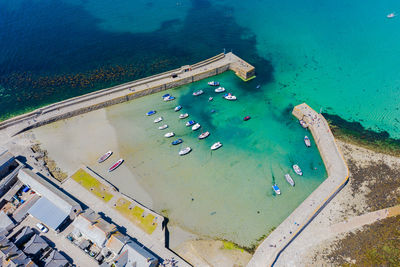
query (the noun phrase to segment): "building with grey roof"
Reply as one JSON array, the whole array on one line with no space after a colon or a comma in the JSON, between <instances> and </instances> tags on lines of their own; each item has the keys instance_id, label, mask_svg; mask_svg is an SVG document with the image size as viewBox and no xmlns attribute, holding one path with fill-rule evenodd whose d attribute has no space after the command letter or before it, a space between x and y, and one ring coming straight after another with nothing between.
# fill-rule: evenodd
<instances>
[{"instance_id":1,"label":"building with grey roof","mask_svg":"<svg viewBox=\"0 0 400 267\"><path fill-rule=\"evenodd\" d=\"M12 229L15 225L14 223L9 216L2 211L0 211L0 234L5 233L6 233Z\"/></svg>"},{"instance_id":2,"label":"building with grey roof","mask_svg":"<svg viewBox=\"0 0 400 267\"><path fill-rule=\"evenodd\" d=\"M119 232L115 232L117 233L112 234L108 240L105 246L112 252L116 255L118 255L122 249L125 244L129 241L129 237L122 234Z\"/></svg>"},{"instance_id":3,"label":"building with grey roof","mask_svg":"<svg viewBox=\"0 0 400 267\"><path fill-rule=\"evenodd\" d=\"M150 252L143 246L131 239L125 245L116 259L115 258L114 265L117 267L128 267L133 266L154 267L158 265L158 259L155 255Z\"/></svg>"},{"instance_id":4,"label":"building with grey roof","mask_svg":"<svg viewBox=\"0 0 400 267\"><path fill-rule=\"evenodd\" d=\"M0 153L0 197L4 195L15 183L17 180L17 175L19 171L24 165L20 162L10 153L6 151L4 151Z\"/></svg>"},{"instance_id":5,"label":"building with grey roof","mask_svg":"<svg viewBox=\"0 0 400 267\"><path fill-rule=\"evenodd\" d=\"M18 174L18 179L30 187L34 191L42 197L29 209L28 213L35 217L50 227L55 230L68 218L72 220L75 219L76 215L82 210L80 204L61 191L56 187L37 174L26 168L22 168Z\"/></svg>"},{"instance_id":6,"label":"building with grey roof","mask_svg":"<svg viewBox=\"0 0 400 267\"><path fill-rule=\"evenodd\" d=\"M83 212L79 214L72 224L75 228L74 233L76 236L78 232L85 238L89 239L99 247L103 248L107 240L111 235L112 233L116 231L116 225L106 222L101 216L90 209L88 209Z\"/></svg>"},{"instance_id":7,"label":"building with grey roof","mask_svg":"<svg viewBox=\"0 0 400 267\"><path fill-rule=\"evenodd\" d=\"M40 236L36 234L31 237L31 238L24 246L23 252L29 257L34 259L40 257L43 253L49 246L47 242Z\"/></svg>"},{"instance_id":8,"label":"building with grey roof","mask_svg":"<svg viewBox=\"0 0 400 267\"><path fill-rule=\"evenodd\" d=\"M10 241L3 235L1 236L0 237L0 266L7 267L18 267L16 266L36 267L37 265L28 257L20 250L18 249L14 243Z\"/></svg>"},{"instance_id":9,"label":"building with grey roof","mask_svg":"<svg viewBox=\"0 0 400 267\"><path fill-rule=\"evenodd\" d=\"M64 267L69 265L69 261L59 252L55 250L54 249L46 259L45 262L45 267Z\"/></svg>"},{"instance_id":10,"label":"building with grey roof","mask_svg":"<svg viewBox=\"0 0 400 267\"><path fill-rule=\"evenodd\" d=\"M24 244L28 242L35 233L29 226L25 226L17 233L12 237L14 244L19 247L23 246Z\"/></svg>"}]
</instances>

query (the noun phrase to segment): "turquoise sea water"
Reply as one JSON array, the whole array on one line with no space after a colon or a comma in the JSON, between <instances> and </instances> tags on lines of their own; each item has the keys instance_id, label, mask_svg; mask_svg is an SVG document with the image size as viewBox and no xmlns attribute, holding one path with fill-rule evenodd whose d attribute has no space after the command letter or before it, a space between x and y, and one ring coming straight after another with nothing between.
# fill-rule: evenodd
<instances>
[{"instance_id":1,"label":"turquoise sea water","mask_svg":"<svg viewBox=\"0 0 400 267\"><path fill-rule=\"evenodd\" d=\"M175 184L188 188L193 182L198 190L194 202L186 202L190 195L174 196L186 206L171 213L171 218L180 218L189 205L199 205L198 196L206 191L212 196L226 195L226 201L236 201L232 207L239 206L253 223L260 223L248 237L238 230L235 238L232 230L215 229L214 233L226 236L243 244L247 244L287 215L324 177L321 168L314 172L306 173L315 164L321 164L316 150L306 151L301 141L304 133L292 119L290 112L292 106L305 101L317 110L337 115L349 121L359 121L365 127L377 131L386 131L394 138L400 138L399 104L400 80L398 76L400 56L400 17L387 19L386 14L400 11L400 2L393 0L381 1L365 0L343 1L289 0L277 1L201 0L157 1L57 0L17 0L0 2L0 119L60 100L199 61L226 50L234 53L256 66L257 79L245 84L229 73L218 78L240 97L237 103L220 103L222 99L199 106L192 103L191 90L204 85L191 85L173 92L193 117L212 130L212 137L201 144L192 136L187 136L193 145L194 151L183 159L170 155L172 149L156 130L149 140L141 140L142 146L157 147L163 157L158 158L153 149L144 149L142 156L146 158L142 171L158 164L157 172L170 179L142 180L147 189L166 200L157 204L160 209L166 208L173 191L159 192L158 182L171 187ZM299 196L292 202L279 203L283 213L270 217L271 203L281 199L272 197L270 187L272 173L281 180L284 169L299 156L305 160L306 184L296 186ZM171 104L159 103L159 95L154 95L107 110L118 128L132 113L141 114L157 103L156 108L184 133L170 109ZM215 215L203 217L207 221L194 226L195 217L201 223L199 216L187 217L179 223L198 232L213 233L207 220L221 220L222 208L228 206L224 202ZM120 133L119 142L137 150L138 143L129 132ZM213 136L218 136L226 144L221 152L210 153L208 149ZM145 125L138 137L153 133L151 120L137 115L134 120ZM228 173L208 175L205 181L188 173L189 166L198 170ZM220 104L215 115L208 113L206 107ZM250 203L270 203L265 206L257 206L260 214L255 213ZM247 113L256 118L244 124L241 120ZM186 181L176 180L180 171L190 178ZM235 221L237 229L246 227L247 221ZM218 199L209 198L203 204L211 203L217 207ZM136 170L141 170L136 158L131 158ZM254 201L243 199L243 195L252 197L254 191ZM257 84L263 85L259 91L254 88ZM200 214L212 213L204 208ZM261 216L266 220L255 220ZM288 205L285 210L280 205ZM227 185L237 184L236 188Z\"/></svg>"},{"instance_id":2,"label":"turquoise sea water","mask_svg":"<svg viewBox=\"0 0 400 267\"><path fill-rule=\"evenodd\" d=\"M172 223L203 236L231 240L241 245L250 247L258 239L286 218L326 177L325 170L316 146L307 149L303 141L304 135L308 134L291 115L291 110L280 111L271 100L264 90L247 93L257 85L256 80L245 83L231 71L212 78L167 91L178 98L170 102L162 101L163 92L144 97L127 103L107 108L107 118L116 131L121 156L125 159L125 163L135 174L140 183L152 197L154 210L165 212ZM217 78L230 92L238 97L238 101L229 101L222 98L222 94L214 93L214 87L209 87L206 82ZM184 125L189 120L194 120L202 125L201 129L194 131ZM295 174L291 168L294 163L299 163L305 174L301 177ZM284 178L284 173L290 173L296 183L296 187L291 187ZM193 149L190 154L183 156L178 155L179 150L188 146ZM210 150L211 145L218 141L222 142L224 146L214 152ZM279 185L282 195L276 196L272 189L274 182ZM209 130L210 136L203 140L198 140L198 134ZM174 146L170 143L179 137L185 141L180 145ZM191 114L188 118L183 120L178 118L180 112ZM191 94L202 88L205 93L196 97ZM177 136L165 139L164 134L173 131ZM144 115L153 108L158 112L150 117ZM165 119L159 123L152 122L160 115ZM184 108L179 112L175 112L174 107L179 104ZM168 128L162 131L157 128L166 123ZM249 121L242 121L246 115L252 116ZM129 188L119 188L123 191L129 194ZM211 95L213 100L208 100Z\"/></svg>"}]
</instances>

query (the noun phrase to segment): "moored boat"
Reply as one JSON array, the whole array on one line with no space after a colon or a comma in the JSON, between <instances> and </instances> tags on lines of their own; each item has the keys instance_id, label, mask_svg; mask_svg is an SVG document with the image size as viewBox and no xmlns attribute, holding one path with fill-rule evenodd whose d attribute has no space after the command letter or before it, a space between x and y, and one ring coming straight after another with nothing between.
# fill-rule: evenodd
<instances>
[{"instance_id":1,"label":"moored boat","mask_svg":"<svg viewBox=\"0 0 400 267\"><path fill-rule=\"evenodd\" d=\"M167 101L171 101L175 99L175 97L174 97L170 95L170 96L163 98L163 100L167 102Z\"/></svg>"},{"instance_id":2,"label":"moored boat","mask_svg":"<svg viewBox=\"0 0 400 267\"><path fill-rule=\"evenodd\" d=\"M305 144L308 148L309 147L311 146L311 142L309 138L307 137L309 136L305 136L304 139Z\"/></svg>"},{"instance_id":3,"label":"moored boat","mask_svg":"<svg viewBox=\"0 0 400 267\"><path fill-rule=\"evenodd\" d=\"M101 163L108 159L112 154L113 152L111 151L106 152L103 156L102 156L98 159L98 163Z\"/></svg>"},{"instance_id":4,"label":"moored boat","mask_svg":"<svg viewBox=\"0 0 400 267\"><path fill-rule=\"evenodd\" d=\"M195 121L193 120L189 120L191 121L186 122L186 126L188 127L194 125L195 123Z\"/></svg>"},{"instance_id":5,"label":"moored boat","mask_svg":"<svg viewBox=\"0 0 400 267\"><path fill-rule=\"evenodd\" d=\"M391 13L386 16L388 18L393 18L397 15L395 13Z\"/></svg>"},{"instance_id":6,"label":"moored boat","mask_svg":"<svg viewBox=\"0 0 400 267\"><path fill-rule=\"evenodd\" d=\"M251 117L249 116L247 116L242 119L245 121L247 121L251 119Z\"/></svg>"},{"instance_id":7,"label":"moored boat","mask_svg":"<svg viewBox=\"0 0 400 267\"><path fill-rule=\"evenodd\" d=\"M108 170L110 172L111 172L120 166L124 161L122 158L120 159L111 166Z\"/></svg>"},{"instance_id":8,"label":"moored boat","mask_svg":"<svg viewBox=\"0 0 400 267\"><path fill-rule=\"evenodd\" d=\"M189 115L190 114L186 113L184 114L180 114L179 117L181 119L187 118Z\"/></svg>"},{"instance_id":9,"label":"moored boat","mask_svg":"<svg viewBox=\"0 0 400 267\"><path fill-rule=\"evenodd\" d=\"M182 109L182 106L179 105L175 107L174 110L176 112Z\"/></svg>"},{"instance_id":10,"label":"moored boat","mask_svg":"<svg viewBox=\"0 0 400 267\"><path fill-rule=\"evenodd\" d=\"M197 123L192 126L192 130L195 131L197 130L202 126L198 123Z\"/></svg>"},{"instance_id":11,"label":"moored boat","mask_svg":"<svg viewBox=\"0 0 400 267\"><path fill-rule=\"evenodd\" d=\"M238 98L230 93L227 94L225 94L224 97L226 100L232 100L230 101L235 100Z\"/></svg>"},{"instance_id":12,"label":"moored boat","mask_svg":"<svg viewBox=\"0 0 400 267\"><path fill-rule=\"evenodd\" d=\"M303 175L302 171L298 165L296 164L293 165L293 170L294 170L296 174L301 175L299 176Z\"/></svg>"},{"instance_id":13,"label":"moored boat","mask_svg":"<svg viewBox=\"0 0 400 267\"><path fill-rule=\"evenodd\" d=\"M287 182L292 186L296 185L295 184L295 183L291 176L289 175L291 174L286 174L284 175Z\"/></svg>"},{"instance_id":14,"label":"moored boat","mask_svg":"<svg viewBox=\"0 0 400 267\"><path fill-rule=\"evenodd\" d=\"M276 194L279 195L281 194L280 188L276 185L278 184L274 184L272 187Z\"/></svg>"},{"instance_id":15,"label":"moored boat","mask_svg":"<svg viewBox=\"0 0 400 267\"><path fill-rule=\"evenodd\" d=\"M189 147L185 147L187 148L182 149L179 151L179 155L182 156L187 154L191 152L192 149Z\"/></svg>"},{"instance_id":16,"label":"moored boat","mask_svg":"<svg viewBox=\"0 0 400 267\"><path fill-rule=\"evenodd\" d=\"M211 150L215 150L221 147L222 145L222 143L221 142L217 142L215 143L211 146Z\"/></svg>"},{"instance_id":17,"label":"moored boat","mask_svg":"<svg viewBox=\"0 0 400 267\"><path fill-rule=\"evenodd\" d=\"M168 126L166 123L165 125L163 125L157 128L160 130L163 130L169 127Z\"/></svg>"},{"instance_id":18,"label":"moored boat","mask_svg":"<svg viewBox=\"0 0 400 267\"><path fill-rule=\"evenodd\" d=\"M225 91L225 88L223 87L219 87L214 90L216 93L220 93Z\"/></svg>"},{"instance_id":19,"label":"moored boat","mask_svg":"<svg viewBox=\"0 0 400 267\"><path fill-rule=\"evenodd\" d=\"M211 134L207 131L202 133L198 136L198 139L205 139L206 138Z\"/></svg>"},{"instance_id":20,"label":"moored boat","mask_svg":"<svg viewBox=\"0 0 400 267\"><path fill-rule=\"evenodd\" d=\"M195 92L193 92L193 96L198 96L204 93L203 90L199 90Z\"/></svg>"},{"instance_id":21,"label":"moored boat","mask_svg":"<svg viewBox=\"0 0 400 267\"><path fill-rule=\"evenodd\" d=\"M173 137L175 135L174 132L169 132L164 135L167 139L168 138Z\"/></svg>"},{"instance_id":22,"label":"moored boat","mask_svg":"<svg viewBox=\"0 0 400 267\"><path fill-rule=\"evenodd\" d=\"M147 112L146 115L149 116L156 114L156 111L154 110L150 110L152 111Z\"/></svg>"},{"instance_id":23,"label":"moored boat","mask_svg":"<svg viewBox=\"0 0 400 267\"><path fill-rule=\"evenodd\" d=\"M299 120L300 125L304 128L307 128L308 127L307 123L303 120Z\"/></svg>"},{"instance_id":24,"label":"moored boat","mask_svg":"<svg viewBox=\"0 0 400 267\"><path fill-rule=\"evenodd\" d=\"M163 119L163 117L159 117L155 119L154 122L155 123L161 122Z\"/></svg>"},{"instance_id":25,"label":"moored boat","mask_svg":"<svg viewBox=\"0 0 400 267\"><path fill-rule=\"evenodd\" d=\"M176 139L178 140L174 140L171 144L173 145L177 145L183 142L183 140L181 139Z\"/></svg>"},{"instance_id":26,"label":"moored boat","mask_svg":"<svg viewBox=\"0 0 400 267\"><path fill-rule=\"evenodd\" d=\"M213 86L218 86L221 84L219 82L215 81L212 81L208 82L208 85Z\"/></svg>"},{"instance_id":27,"label":"moored boat","mask_svg":"<svg viewBox=\"0 0 400 267\"><path fill-rule=\"evenodd\" d=\"M212 101L213 99L213 97L209 97L208 101Z\"/></svg>"},{"instance_id":28,"label":"moored boat","mask_svg":"<svg viewBox=\"0 0 400 267\"><path fill-rule=\"evenodd\" d=\"M256 86L256 89L260 89L261 87L260 83L259 85Z\"/></svg>"}]
</instances>

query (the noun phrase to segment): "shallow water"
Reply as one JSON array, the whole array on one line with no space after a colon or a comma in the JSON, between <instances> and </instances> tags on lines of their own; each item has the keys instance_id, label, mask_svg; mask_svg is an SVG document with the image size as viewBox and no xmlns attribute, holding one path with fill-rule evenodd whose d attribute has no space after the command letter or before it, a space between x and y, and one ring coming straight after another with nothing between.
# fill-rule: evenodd
<instances>
[{"instance_id":1,"label":"shallow water","mask_svg":"<svg viewBox=\"0 0 400 267\"><path fill-rule=\"evenodd\" d=\"M126 164L136 175L140 183L153 198L153 208L159 212L166 212L171 222L200 235L231 240L244 246L249 246L290 214L327 176L316 147L306 148L303 141L304 135L310 133L305 131L291 115L291 109L283 109L261 88L256 92L257 79L248 83L243 82L231 72L214 77L231 92L238 97L238 101L228 101L206 84L206 80L167 91L178 98L170 102L163 102L161 97L165 91L123 104L107 108L107 117L116 131L120 152ZM202 128L194 132L184 123L190 119L200 123ZM291 169L293 163L297 163L303 168L304 177L297 176ZM288 171L294 179L297 186L291 187L283 177ZM190 154L183 156L178 155L179 150L189 145L193 150ZM218 150L212 152L209 147L217 141L221 141L224 146ZM272 189L274 181L281 187L282 195L276 196ZM206 130L212 134L204 140L198 140L198 135ZM170 142L181 137L184 141L181 145L173 146ZM196 97L191 95L193 91L203 89L206 93ZM178 118L180 112L189 113L189 118L182 120ZM157 110L157 114L149 117L144 115L151 109ZM172 131L177 135L172 138L165 138L164 133ZM159 115L165 119L159 123L152 122ZM179 112L175 112L174 107L179 104L184 108ZM158 126L168 124L169 128L159 131ZM246 115L252 116L249 121L242 121ZM129 193L129 189L121 187L122 191ZM213 97L212 102L208 101L209 96Z\"/></svg>"}]
</instances>

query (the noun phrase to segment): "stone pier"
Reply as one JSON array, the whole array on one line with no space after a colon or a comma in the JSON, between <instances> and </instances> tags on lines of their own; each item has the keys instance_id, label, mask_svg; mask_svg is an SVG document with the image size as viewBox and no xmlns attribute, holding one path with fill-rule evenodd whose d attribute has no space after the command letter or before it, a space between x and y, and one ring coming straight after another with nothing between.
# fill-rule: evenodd
<instances>
[{"instance_id":1,"label":"stone pier","mask_svg":"<svg viewBox=\"0 0 400 267\"><path fill-rule=\"evenodd\" d=\"M69 99L40 108L32 112L21 115L2 122L0 122L0 137L5 139L24 131L63 119L68 118L112 105L127 101L147 95L176 87L201 80L216 75L220 74L228 70L232 70L243 80L248 80L255 76L255 68L231 52L226 54L222 53L206 60L190 65L185 65L180 68L141 79L116 86Z\"/></svg>"},{"instance_id":2,"label":"stone pier","mask_svg":"<svg viewBox=\"0 0 400 267\"><path fill-rule=\"evenodd\" d=\"M249 267L262 266L274 266L279 256L290 244L320 212L326 205L348 182L349 172L343 157L336 143L333 135L327 122L323 116L319 114L306 104L304 103L294 107L292 114L298 119L305 121L313 136L322 158L328 174L326 180L288 216L259 246L247 266Z\"/></svg>"}]
</instances>

